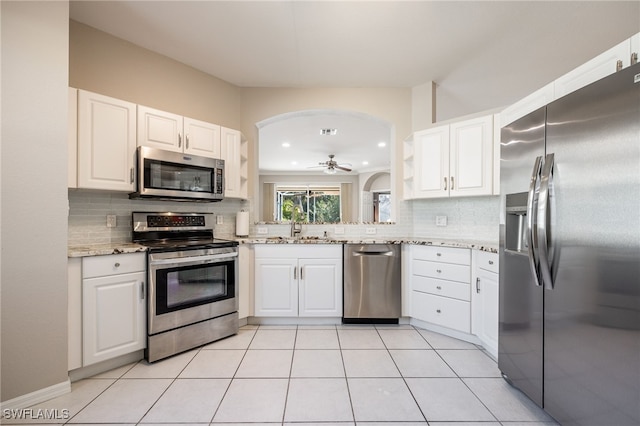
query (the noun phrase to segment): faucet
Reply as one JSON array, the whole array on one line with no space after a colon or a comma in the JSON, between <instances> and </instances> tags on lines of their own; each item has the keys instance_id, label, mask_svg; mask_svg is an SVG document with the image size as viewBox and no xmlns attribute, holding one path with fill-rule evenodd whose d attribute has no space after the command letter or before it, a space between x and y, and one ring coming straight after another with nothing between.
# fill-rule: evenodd
<instances>
[{"instance_id":1,"label":"faucet","mask_svg":"<svg viewBox=\"0 0 640 426\"><path fill-rule=\"evenodd\" d=\"M296 238L301 232L302 228L302 224L300 223L296 223L296 214L298 213L302 214L302 209L298 205L294 206L292 211L291 226L291 235L289 235L293 238Z\"/></svg>"}]
</instances>

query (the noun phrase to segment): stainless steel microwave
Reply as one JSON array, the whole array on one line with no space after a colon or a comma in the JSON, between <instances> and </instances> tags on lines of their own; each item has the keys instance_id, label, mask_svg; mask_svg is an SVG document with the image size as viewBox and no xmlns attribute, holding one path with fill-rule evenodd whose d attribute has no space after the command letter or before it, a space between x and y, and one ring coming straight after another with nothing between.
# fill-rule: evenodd
<instances>
[{"instance_id":1,"label":"stainless steel microwave","mask_svg":"<svg viewBox=\"0 0 640 426\"><path fill-rule=\"evenodd\" d=\"M175 152L141 146L137 148L137 191L130 194L130 198L155 198L179 201L214 202L222 200L224 195L224 160Z\"/></svg>"}]
</instances>

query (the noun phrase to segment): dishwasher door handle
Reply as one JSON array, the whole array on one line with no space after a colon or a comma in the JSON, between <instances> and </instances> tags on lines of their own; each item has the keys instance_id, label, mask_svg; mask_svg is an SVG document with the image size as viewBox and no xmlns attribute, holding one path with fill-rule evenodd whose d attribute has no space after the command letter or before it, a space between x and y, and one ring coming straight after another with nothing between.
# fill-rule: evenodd
<instances>
[{"instance_id":1,"label":"dishwasher door handle","mask_svg":"<svg viewBox=\"0 0 640 426\"><path fill-rule=\"evenodd\" d=\"M356 251L351 254L355 257L366 256L394 256L394 253L391 251L382 252L376 251Z\"/></svg>"}]
</instances>

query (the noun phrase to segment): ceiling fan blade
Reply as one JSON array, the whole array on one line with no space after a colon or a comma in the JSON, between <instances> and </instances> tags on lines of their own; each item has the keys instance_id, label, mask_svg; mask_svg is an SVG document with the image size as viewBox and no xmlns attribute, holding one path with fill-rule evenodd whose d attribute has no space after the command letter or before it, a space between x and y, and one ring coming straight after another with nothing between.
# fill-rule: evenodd
<instances>
[{"instance_id":1,"label":"ceiling fan blade","mask_svg":"<svg viewBox=\"0 0 640 426\"><path fill-rule=\"evenodd\" d=\"M335 165L337 166L333 166L337 169L342 170L348 172L352 171L352 169L345 167L344 167L341 165Z\"/></svg>"}]
</instances>

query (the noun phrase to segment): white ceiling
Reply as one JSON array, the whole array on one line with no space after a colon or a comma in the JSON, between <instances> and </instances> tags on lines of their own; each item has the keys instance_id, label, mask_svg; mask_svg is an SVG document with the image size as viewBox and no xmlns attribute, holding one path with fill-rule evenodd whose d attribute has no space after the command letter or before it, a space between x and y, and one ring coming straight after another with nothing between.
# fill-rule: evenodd
<instances>
[{"instance_id":1,"label":"white ceiling","mask_svg":"<svg viewBox=\"0 0 640 426\"><path fill-rule=\"evenodd\" d=\"M431 81L437 83L438 119L459 111L467 113L508 105L640 30L640 2L594 1L381 1L367 0L345 1L71 1L70 18L179 61L241 87L413 87ZM324 124L313 122L313 131ZM352 139L347 143L356 144L358 140Z\"/></svg>"}]
</instances>

